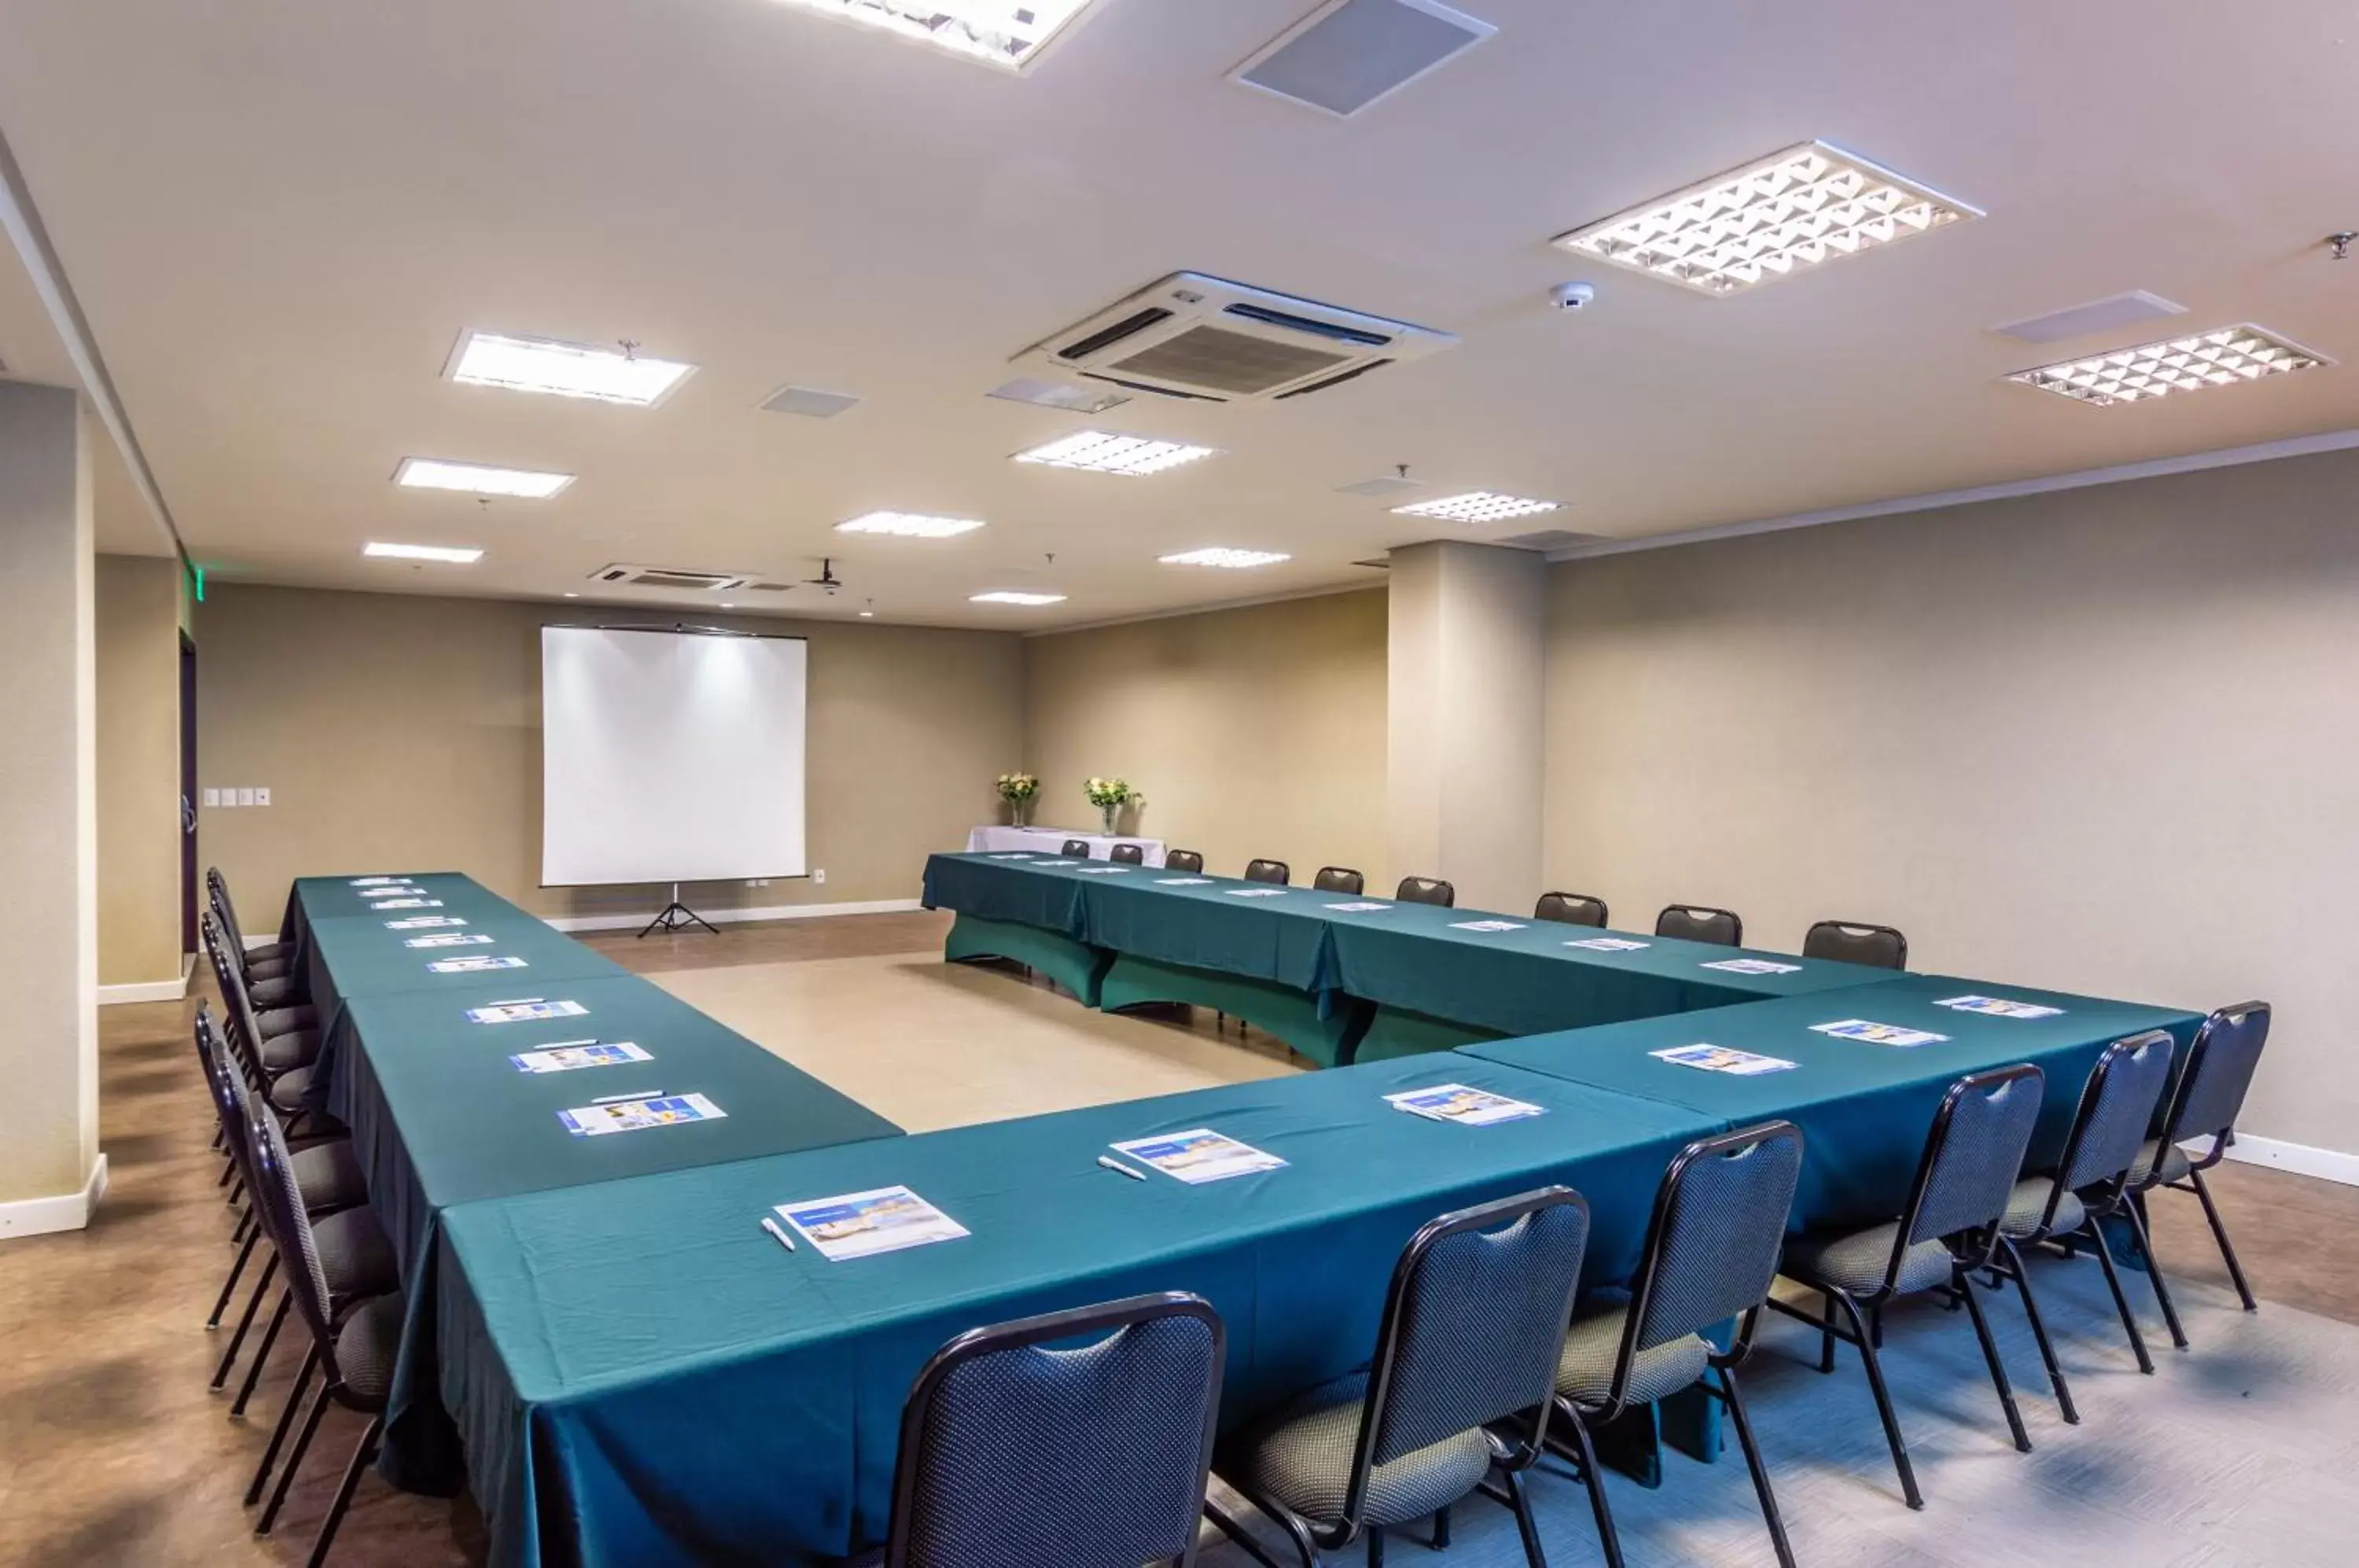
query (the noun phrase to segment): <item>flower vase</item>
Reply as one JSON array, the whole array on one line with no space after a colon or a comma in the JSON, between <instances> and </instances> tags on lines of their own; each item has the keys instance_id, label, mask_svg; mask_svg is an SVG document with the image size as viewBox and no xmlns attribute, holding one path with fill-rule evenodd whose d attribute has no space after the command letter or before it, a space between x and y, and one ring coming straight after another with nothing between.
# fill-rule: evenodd
<instances>
[{"instance_id":1,"label":"flower vase","mask_svg":"<svg viewBox=\"0 0 2359 1568\"><path fill-rule=\"evenodd\" d=\"M1120 803L1107 803L1101 806L1103 831L1105 835L1112 836L1118 833L1118 819L1121 808Z\"/></svg>"},{"instance_id":2,"label":"flower vase","mask_svg":"<svg viewBox=\"0 0 2359 1568\"><path fill-rule=\"evenodd\" d=\"M1027 798L1013 798L1008 800L1011 826L1020 829L1029 826L1030 803Z\"/></svg>"}]
</instances>

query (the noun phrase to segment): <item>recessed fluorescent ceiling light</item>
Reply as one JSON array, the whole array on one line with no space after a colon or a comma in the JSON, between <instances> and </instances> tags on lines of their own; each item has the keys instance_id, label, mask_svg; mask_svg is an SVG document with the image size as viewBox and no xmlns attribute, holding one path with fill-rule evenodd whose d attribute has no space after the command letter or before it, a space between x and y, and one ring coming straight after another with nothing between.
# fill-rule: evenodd
<instances>
[{"instance_id":1,"label":"recessed fluorescent ceiling light","mask_svg":"<svg viewBox=\"0 0 2359 1568\"><path fill-rule=\"evenodd\" d=\"M961 56L1013 70L1023 68L1063 28L1091 5L1094 0L784 0L788 4L874 27L944 49Z\"/></svg>"},{"instance_id":2,"label":"recessed fluorescent ceiling light","mask_svg":"<svg viewBox=\"0 0 2359 1568\"><path fill-rule=\"evenodd\" d=\"M1015 455L1017 462L1133 476L1151 474L1215 454L1217 449L1136 436L1086 430Z\"/></svg>"},{"instance_id":3,"label":"recessed fluorescent ceiling light","mask_svg":"<svg viewBox=\"0 0 2359 1568\"><path fill-rule=\"evenodd\" d=\"M2007 379L2102 407L2213 387L2235 385L2280 374L2320 367L2328 361L2261 328L2249 324L2150 343L2017 373Z\"/></svg>"},{"instance_id":4,"label":"recessed fluorescent ceiling light","mask_svg":"<svg viewBox=\"0 0 2359 1568\"><path fill-rule=\"evenodd\" d=\"M364 545L363 554L367 557L442 562L455 564L473 564L484 553L481 549L452 548L379 542L370 542Z\"/></svg>"},{"instance_id":5,"label":"recessed fluorescent ceiling light","mask_svg":"<svg viewBox=\"0 0 2359 1568\"><path fill-rule=\"evenodd\" d=\"M697 367L591 345L471 332L463 338L451 373L453 382L643 407L658 404Z\"/></svg>"},{"instance_id":6,"label":"recessed fluorescent ceiling light","mask_svg":"<svg viewBox=\"0 0 2359 1568\"><path fill-rule=\"evenodd\" d=\"M1159 563L1231 569L1247 569L1280 563L1291 559L1290 554L1221 547L1212 547L1158 557Z\"/></svg>"},{"instance_id":7,"label":"recessed fluorescent ceiling light","mask_svg":"<svg viewBox=\"0 0 2359 1568\"><path fill-rule=\"evenodd\" d=\"M879 510L837 525L837 532L930 539L951 538L985 527L982 520L928 516Z\"/></svg>"},{"instance_id":8,"label":"recessed fluorescent ceiling light","mask_svg":"<svg viewBox=\"0 0 2359 1568\"><path fill-rule=\"evenodd\" d=\"M970 602L981 604L1000 604L1030 606L1037 606L1063 602L1067 596L1060 593L1000 590L978 593L971 596Z\"/></svg>"},{"instance_id":9,"label":"recessed fluorescent ceiling light","mask_svg":"<svg viewBox=\"0 0 2359 1568\"><path fill-rule=\"evenodd\" d=\"M1555 245L1714 296L1730 293L1981 214L1980 211L1821 141L1799 145L1675 193L1561 235Z\"/></svg>"},{"instance_id":10,"label":"recessed fluorescent ceiling light","mask_svg":"<svg viewBox=\"0 0 2359 1568\"><path fill-rule=\"evenodd\" d=\"M529 498L552 498L573 482L573 474L516 470L434 460L405 458L397 473L395 482L405 487L447 490L487 495Z\"/></svg>"},{"instance_id":11,"label":"recessed fluorescent ceiling light","mask_svg":"<svg viewBox=\"0 0 2359 1568\"><path fill-rule=\"evenodd\" d=\"M1560 503L1519 497L1477 490L1392 508L1394 514L1467 523L1488 523L1557 510Z\"/></svg>"}]
</instances>

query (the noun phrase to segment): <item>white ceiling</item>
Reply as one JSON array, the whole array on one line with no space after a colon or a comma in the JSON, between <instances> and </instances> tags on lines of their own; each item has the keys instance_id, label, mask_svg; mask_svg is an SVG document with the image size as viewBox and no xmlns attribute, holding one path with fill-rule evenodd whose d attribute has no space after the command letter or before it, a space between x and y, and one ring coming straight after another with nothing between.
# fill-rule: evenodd
<instances>
[{"instance_id":1,"label":"white ceiling","mask_svg":"<svg viewBox=\"0 0 2359 1568\"><path fill-rule=\"evenodd\" d=\"M2149 328L2038 349L1988 327L2140 287L2189 305L2187 329L2256 321L2339 359L2359 361L2359 263L2327 260L2319 236L2359 223L2354 7L2344 0L2155 6L2150 0L1999 0L1972 7L1712 0L1667 6L1464 0L1500 37L1345 123L1224 82L1224 73L1311 7L1310 0L1109 0L1023 79L763 0L273 0L227 7L168 0L13 0L0 14L0 116L165 494L195 553L223 577L440 592L556 594L609 560L802 576L831 552L852 589L792 609L951 624L1038 627L1375 577L1349 562L1438 531L1334 488L1407 463L1430 483L1563 498L1568 510L1461 537L1548 526L1633 537L2359 427L2359 365L2146 405L2097 410L1998 381L2027 364L2159 335ZM1199 269L1461 333L1459 349L1280 407L1209 408L1136 399L1097 423L1223 447L1224 456L1145 481L1016 467L1006 456L1083 421L982 397L1028 343L1179 268ZM1555 234L1810 136L1825 137L1987 210L1988 218L1728 299L1707 299L1551 251ZM704 368L661 408L644 412L449 386L438 372L467 326L591 341L628 338ZM571 491L545 505L397 493L387 477L408 454L578 471ZM879 507L984 517L991 528L951 542L839 539L832 523ZM1292 550L1290 566L1243 574L1158 567L1156 554L1210 543ZM470 570L362 562L365 538L485 546ZM788 381L862 394L862 407L824 423L754 410ZM968 604L974 590L1046 584L1071 596L1050 611ZM1548 287L1584 276L1597 305L1560 318Z\"/></svg>"}]
</instances>

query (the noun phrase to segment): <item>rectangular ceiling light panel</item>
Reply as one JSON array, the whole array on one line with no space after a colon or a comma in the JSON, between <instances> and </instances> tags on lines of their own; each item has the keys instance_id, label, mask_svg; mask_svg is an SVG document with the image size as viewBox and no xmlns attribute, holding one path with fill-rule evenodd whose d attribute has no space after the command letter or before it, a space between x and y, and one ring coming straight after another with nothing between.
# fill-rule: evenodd
<instances>
[{"instance_id":1,"label":"rectangular ceiling light panel","mask_svg":"<svg viewBox=\"0 0 2359 1568\"><path fill-rule=\"evenodd\" d=\"M1559 510L1560 502L1518 497L1477 490L1392 508L1394 514L1465 523L1489 523Z\"/></svg>"},{"instance_id":2,"label":"rectangular ceiling light panel","mask_svg":"<svg viewBox=\"0 0 2359 1568\"><path fill-rule=\"evenodd\" d=\"M1330 0L1256 54L1230 75L1233 82L1341 117L1353 115L1493 36L1497 27L1434 0Z\"/></svg>"},{"instance_id":3,"label":"rectangular ceiling light panel","mask_svg":"<svg viewBox=\"0 0 2359 1568\"><path fill-rule=\"evenodd\" d=\"M982 520L958 518L879 510L837 525L838 532L927 539L947 539L973 531L986 526Z\"/></svg>"},{"instance_id":4,"label":"rectangular ceiling light panel","mask_svg":"<svg viewBox=\"0 0 2359 1568\"><path fill-rule=\"evenodd\" d=\"M693 365L640 356L629 351L557 341L470 332L463 335L448 372L455 383L581 398L643 408L660 403L697 369Z\"/></svg>"},{"instance_id":5,"label":"rectangular ceiling light panel","mask_svg":"<svg viewBox=\"0 0 2359 1568\"><path fill-rule=\"evenodd\" d=\"M1040 606L1063 602L1067 596L1060 593L1003 590L982 593L971 596L970 602L981 604L999 604L1027 606Z\"/></svg>"},{"instance_id":6,"label":"rectangular ceiling light panel","mask_svg":"<svg viewBox=\"0 0 2359 1568\"><path fill-rule=\"evenodd\" d=\"M1131 476L1153 474L1213 455L1217 449L1149 438L1093 430L1085 430L1015 455L1016 462Z\"/></svg>"},{"instance_id":7,"label":"rectangular ceiling light panel","mask_svg":"<svg viewBox=\"0 0 2359 1568\"><path fill-rule=\"evenodd\" d=\"M454 491L484 495L540 499L552 498L574 482L571 474L518 470L412 457L404 460L397 473L395 481L403 487Z\"/></svg>"},{"instance_id":8,"label":"rectangular ceiling light panel","mask_svg":"<svg viewBox=\"0 0 2359 1568\"><path fill-rule=\"evenodd\" d=\"M2171 394L2245 383L2277 375L2320 367L2331 362L2262 328L2248 324L2136 346L2017 373L2006 379L2101 407L2155 398Z\"/></svg>"},{"instance_id":9,"label":"rectangular ceiling light panel","mask_svg":"<svg viewBox=\"0 0 2359 1568\"><path fill-rule=\"evenodd\" d=\"M1044 49L1097 0L783 0L787 4L881 29L968 59L1011 71L1026 70Z\"/></svg>"},{"instance_id":10,"label":"rectangular ceiling light panel","mask_svg":"<svg viewBox=\"0 0 2359 1568\"><path fill-rule=\"evenodd\" d=\"M484 553L481 549L453 548L381 542L370 542L364 545L363 554L367 557L459 564L473 564Z\"/></svg>"},{"instance_id":11,"label":"rectangular ceiling light panel","mask_svg":"<svg viewBox=\"0 0 2359 1568\"><path fill-rule=\"evenodd\" d=\"M1825 143L1813 140L1558 237L1558 246L1712 295L1725 295L1984 214L1978 210Z\"/></svg>"},{"instance_id":12,"label":"rectangular ceiling light panel","mask_svg":"<svg viewBox=\"0 0 2359 1568\"><path fill-rule=\"evenodd\" d=\"M1220 547L1210 547L1183 552L1165 555L1158 558L1160 563L1225 569L1250 569L1282 563L1292 558L1287 553Z\"/></svg>"}]
</instances>

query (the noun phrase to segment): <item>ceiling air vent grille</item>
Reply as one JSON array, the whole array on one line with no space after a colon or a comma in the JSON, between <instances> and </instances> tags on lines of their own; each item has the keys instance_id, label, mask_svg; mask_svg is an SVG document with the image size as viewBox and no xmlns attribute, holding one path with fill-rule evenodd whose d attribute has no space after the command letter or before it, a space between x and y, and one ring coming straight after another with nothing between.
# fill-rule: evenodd
<instances>
[{"instance_id":1,"label":"ceiling air vent grille","mask_svg":"<svg viewBox=\"0 0 2359 1568\"><path fill-rule=\"evenodd\" d=\"M1194 273L1178 273L1027 349L1015 363L1059 377L1080 376L1179 398L1243 401L1273 401L1340 385L1379 365L1419 358L1456 344L1451 334Z\"/></svg>"},{"instance_id":2,"label":"ceiling air vent grille","mask_svg":"<svg viewBox=\"0 0 2359 1568\"><path fill-rule=\"evenodd\" d=\"M592 580L608 586L624 586L666 591L727 591L745 585L748 580L744 574L713 573L617 563L603 567L592 574Z\"/></svg>"},{"instance_id":3,"label":"ceiling air vent grille","mask_svg":"<svg viewBox=\"0 0 2359 1568\"><path fill-rule=\"evenodd\" d=\"M1433 0L1331 0L1266 47L1232 74L1231 81L1342 118L1353 115L1494 35L1496 27Z\"/></svg>"}]
</instances>

